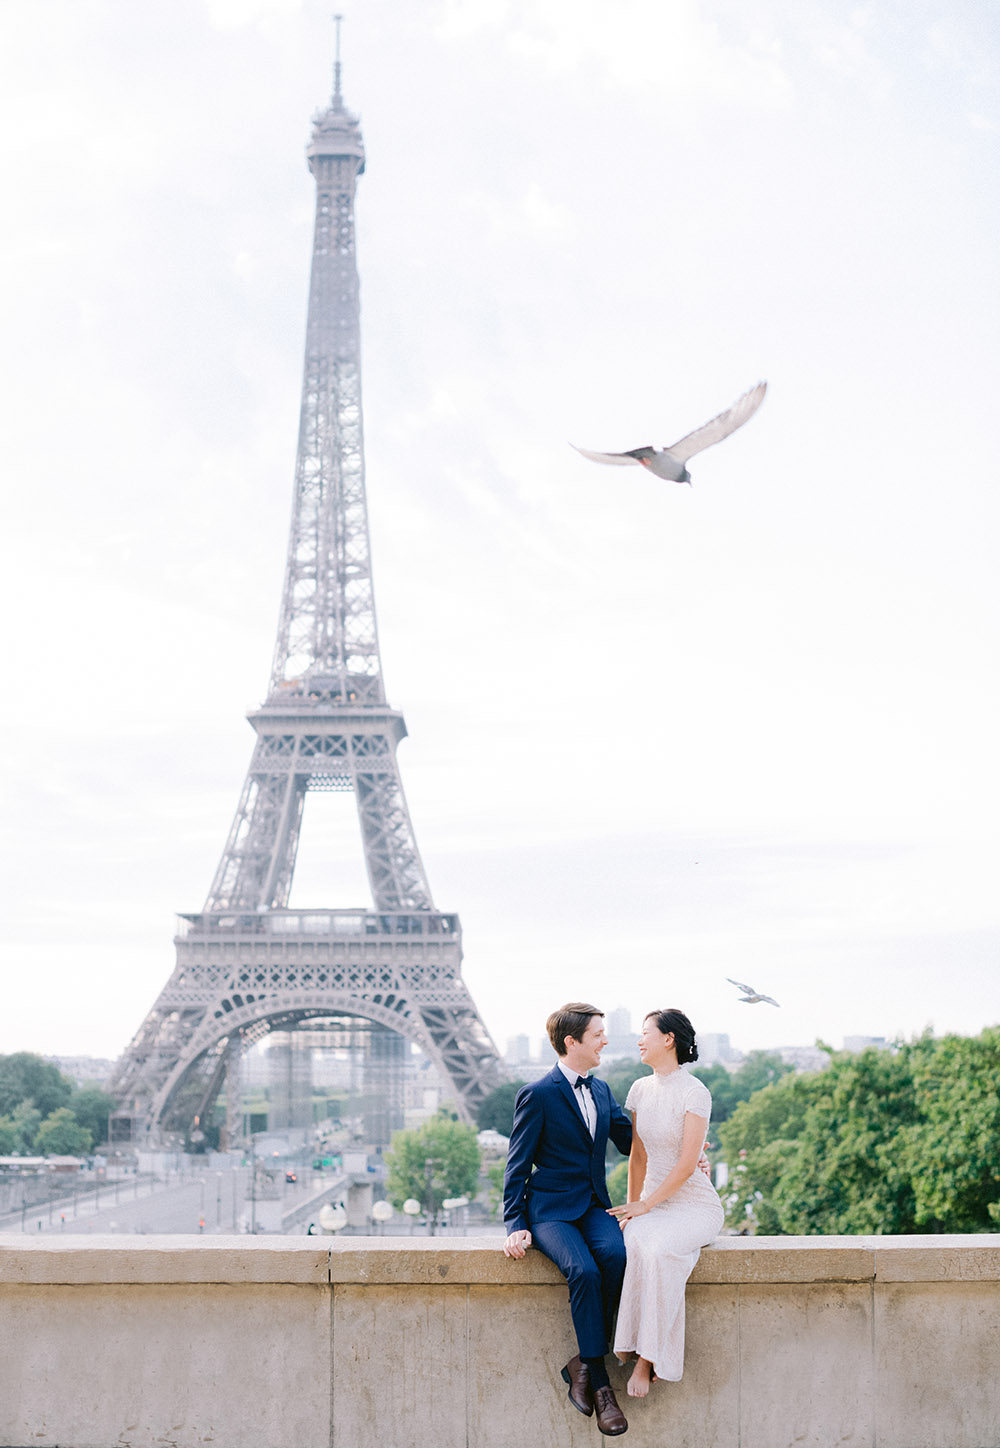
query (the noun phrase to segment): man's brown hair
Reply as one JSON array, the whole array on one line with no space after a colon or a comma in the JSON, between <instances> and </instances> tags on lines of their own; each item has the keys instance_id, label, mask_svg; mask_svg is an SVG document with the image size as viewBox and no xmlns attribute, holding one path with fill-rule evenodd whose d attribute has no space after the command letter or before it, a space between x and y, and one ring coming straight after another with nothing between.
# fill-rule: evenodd
<instances>
[{"instance_id":1,"label":"man's brown hair","mask_svg":"<svg viewBox=\"0 0 1000 1448\"><path fill-rule=\"evenodd\" d=\"M604 1012L591 1004L579 1002L570 1002L552 1013L547 1019L546 1027L550 1041L558 1056L563 1057L566 1052L566 1039L569 1035L579 1042L594 1016L604 1017Z\"/></svg>"}]
</instances>

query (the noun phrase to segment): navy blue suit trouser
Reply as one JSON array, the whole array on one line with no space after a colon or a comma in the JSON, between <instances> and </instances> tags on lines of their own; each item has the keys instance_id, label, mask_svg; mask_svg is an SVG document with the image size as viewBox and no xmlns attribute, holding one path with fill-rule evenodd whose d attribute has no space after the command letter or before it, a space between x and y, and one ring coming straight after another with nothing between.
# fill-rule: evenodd
<instances>
[{"instance_id":1,"label":"navy blue suit trouser","mask_svg":"<svg viewBox=\"0 0 1000 1448\"><path fill-rule=\"evenodd\" d=\"M615 1312L620 1296L626 1261L623 1233L618 1223L596 1199L584 1216L572 1222L548 1220L530 1224L533 1244L556 1264L568 1281L572 1319L581 1357L602 1357L609 1351Z\"/></svg>"}]
</instances>

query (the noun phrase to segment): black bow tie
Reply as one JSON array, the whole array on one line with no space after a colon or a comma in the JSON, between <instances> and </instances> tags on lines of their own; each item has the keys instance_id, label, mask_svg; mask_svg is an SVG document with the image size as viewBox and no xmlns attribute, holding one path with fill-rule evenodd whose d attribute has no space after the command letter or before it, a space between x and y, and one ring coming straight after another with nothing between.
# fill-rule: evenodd
<instances>
[{"instance_id":1,"label":"black bow tie","mask_svg":"<svg viewBox=\"0 0 1000 1448\"><path fill-rule=\"evenodd\" d=\"M589 1077L579 1076L575 1084L575 1089L579 1089L583 1087L592 1092L592 1082Z\"/></svg>"}]
</instances>

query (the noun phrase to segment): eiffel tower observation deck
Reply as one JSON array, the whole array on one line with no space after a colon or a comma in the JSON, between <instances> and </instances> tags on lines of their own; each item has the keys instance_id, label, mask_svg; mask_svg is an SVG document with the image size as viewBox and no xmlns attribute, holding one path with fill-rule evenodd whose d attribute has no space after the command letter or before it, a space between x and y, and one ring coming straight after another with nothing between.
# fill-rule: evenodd
<instances>
[{"instance_id":1,"label":"eiffel tower observation deck","mask_svg":"<svg viewBox=\"0 0 1000 1448\"><path fill-rule=\"evenodd\" d=\"M244 1052L272 1030L300 1030L324 1020L364 1032L368 1051L398 1061L406 1039L420 1048L446 1080L464 1120L503 1077L499 1057L461 976L462 944L458 915L435 910L404 796L395 751L406 732L402 714L388 705L382 677L371 574L365 479L360 376L359 288L355 248L354 198L366 158L358 120L342 104L338 47L331 104L315 117L306 157L316 183L316 209L293 510L279 624L266 702L248 715L257 739L229 836L201 913L180 916L174 971L116 1068L111 1087L134 1141L153 1143L196 1128L208 1118L226 1083L229 1139L239 1133L239 1062ZM353 791L372 899L357 909L288 909L307 792Z\"/></svg>"}]
</instances>

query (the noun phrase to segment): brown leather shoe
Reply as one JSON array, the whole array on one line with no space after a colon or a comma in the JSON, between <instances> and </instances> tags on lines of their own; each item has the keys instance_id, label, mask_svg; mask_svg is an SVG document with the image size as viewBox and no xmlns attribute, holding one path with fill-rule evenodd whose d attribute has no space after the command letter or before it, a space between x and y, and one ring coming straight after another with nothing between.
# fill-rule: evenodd
<instances>
[{"instance_id":1,"label":"brown leather shoe","mask_svg":"<svg viewBox=\"0 0 1000 1448\"><path fill-rule=\"evenodd\" d=\"M589 1417L594 1413L594 1402L589 1383L589 1369L576 1354L561 1371L562 1378L569 1386L568 1398L571 1403L578 1411Z\"/></svg>"},{"instance_id":2,"label":"brown leather shoe","mask_svg":"<svg viewBox=\"0 0 1000 1448\"><path fill-rule=\"evenodd\" d=\"M597 1425L601 1433L607 1436L623 1435L628 1429L628 1423L617 1401L613 1390L610 1385L594 1389L593 1398L597 1416Z\"/></svg>"}]
</instances>

